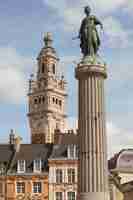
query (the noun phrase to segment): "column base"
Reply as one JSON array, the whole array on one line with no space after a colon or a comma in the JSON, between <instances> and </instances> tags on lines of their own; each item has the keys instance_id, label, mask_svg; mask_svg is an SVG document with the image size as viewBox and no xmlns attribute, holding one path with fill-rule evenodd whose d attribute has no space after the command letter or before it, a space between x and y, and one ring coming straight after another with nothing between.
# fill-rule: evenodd
<instances>
[{"instance_id":1,"label":"column base","mask_svg":"<svg viewBox=\"0 0 133 200\"><path fill-rule=\"evenodd\" d=\"M107 192L90 192L86 193L80 193L79 200L109 200L109 193Z\"/></svg>"}]
</instances>

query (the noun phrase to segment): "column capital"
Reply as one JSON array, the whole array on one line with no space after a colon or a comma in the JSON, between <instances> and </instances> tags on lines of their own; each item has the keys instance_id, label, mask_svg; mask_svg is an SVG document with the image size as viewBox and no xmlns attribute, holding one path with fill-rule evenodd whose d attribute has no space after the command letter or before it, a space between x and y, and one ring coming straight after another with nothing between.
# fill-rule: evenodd
<instances>
[{"instance_id":1,"label":"column capital","mask_svg":"<svg viewBox=\"0 0 133 200\"><path fill-rule=\"evenodd\" d=\"M103 78L107 78L107 74L106 65L104 64L96 64L84 63L80 62L77 66L77 68L75 70L75 76L77 79L81 79L87 77L89 75L99 76L103 76Z\"/></svg>"}]
</instances>

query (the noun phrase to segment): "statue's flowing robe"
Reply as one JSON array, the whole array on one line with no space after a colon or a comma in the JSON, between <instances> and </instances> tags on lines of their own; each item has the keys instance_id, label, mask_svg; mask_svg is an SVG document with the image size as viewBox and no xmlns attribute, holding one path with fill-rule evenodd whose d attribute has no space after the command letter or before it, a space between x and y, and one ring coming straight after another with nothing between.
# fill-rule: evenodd
<instances>
[{"instance_id":1,"label":"statue's flowing robe","mask_svg":"<svg viewBox=\"0 0 133 200\"><path fill-rule=\"evenodd\" d=\"M96 27L96 25L101 24L99 20L94 16L86 16L88 17L84 18L81 24L79 35L80 35L80 42L81 40L80 46L83 54L86 55L92 55L96 54L100 45L100 40Z\"/></svg>"}]
</instances>

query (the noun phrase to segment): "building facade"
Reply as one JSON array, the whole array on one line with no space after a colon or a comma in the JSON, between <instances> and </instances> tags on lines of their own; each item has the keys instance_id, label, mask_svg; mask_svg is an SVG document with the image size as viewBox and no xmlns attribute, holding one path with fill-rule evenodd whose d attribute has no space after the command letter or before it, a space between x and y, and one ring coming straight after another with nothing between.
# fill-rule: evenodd
<instances>
[{"instance_id":1,"label":"building facade","mask_svg":"<svg viewBox=\"0 0 133 200\"><path fill-rule=\"evenodd\" d=\"M48 200L48 170L47 166L48 158L51 153L51 145L35 144L36 145L30 144L21 144L19 143L19 139L15 139L14 143L12 143L0 145L0 200L11 200L32 199L41 200L43 199Z\"/></svg>"},{"instance_id":2,"label":"building facade","mask_svg":"<svg viewBox=\"0 0 133 200\"><path fill-rule=\"evenodd\" d=\"M49 200L76 200L77 198L77 192L78 174L77 176L78 170L78 157L77 157L75 149L77 147L74 145L70 145L66 146L62 145L55 145L53 149L53 153L51 155L49 159L48 166L49 164Z\"/></svg>"},{"instance_id":3,"label":"building facade","mask_svg":"<svg viewBox=\"0 0 133 200\"><path fill-rule=\"evenodd\" d=\"M22 175L18 175L17 173L14 175L0 176L0 199L3 200L12 200L35 199L41 200L42 199L48 200L48 175L41 175L41 177L37 175L30 175L26 174Z\"/></svg>"}]
</instances>

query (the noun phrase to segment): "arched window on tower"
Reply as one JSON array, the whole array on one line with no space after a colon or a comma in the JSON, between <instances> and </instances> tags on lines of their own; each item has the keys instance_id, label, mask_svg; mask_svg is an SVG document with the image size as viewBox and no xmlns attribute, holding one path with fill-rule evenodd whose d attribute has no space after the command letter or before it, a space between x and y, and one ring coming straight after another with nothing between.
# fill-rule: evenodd
<instances>
[{"instance_id":1,"label":"arched window on tower","mask_svg":"<svg viewBox=\"0 0 133 200\"><path fill-rule=\"evenodd\" d=\"M45 69L45 65L46 64L42 63L42 71L41 69L42 73L44 73Z\"/></svg>"},{"instance_id":2,"label":"arched window on tower","mask_svg":"<svg viewBox=\"0 0 133 200\"><path fill-rule=\"evenodd\" d=\"M55 74L55 64L53 64L52 67L53 74Z\"/></svg>"},{"instance_id":3,"label":"arched window on tower","mask_svg":"<svg viewBox=\"0 0 133 200\"><path fill-rule=\"evenodd\" d=\"M36 97L34 100L34 104L37 104L38 103L38 99Z\"/></svg>"},{"instance_id":4,"label":"arched window on tower","mask_svg":"<svg viewBox=\"0 0 133 200\"><path fill-rule=\"evenodd\" d=\"M41 101L42 99L40 95L39 100L39 104L41 104Z\"/></svg>"},{"instance_id":5,"label":"arched window on tower","mask_svg":"<svg viewBox=\"0 0 133 200\"><path fill-rule=\"evenodd\" d=\"M60 99L59 102L60 108L62 105L62 101Z\"/></svg>"},{"instance_id":6,"label":"arched window on tower","mask_svg":"<svg viewBox=\"0 0 133 200\"><path fill-rule=\"evenodd\" d=\"M55 103L55 98L53 96L53 103Z\"/></svg>"},{"instance_id":7,"label":"arched window on tower","mask_svg":"<svg viewBox=\"0 0 133 200\"><path fill-rule=\"evenodd\" d=\"M43 95L42 100L42 102L45 103L45 97Z\"/></svg>"},{"instance_id":8,"label":"arched window on tower","mask_svg":"<svg viewBox=\"0 0 133 200\"><path fill-rule=\"evenodd\" d=\"M58 104L58 99L56 99L56 104Z\"/></svg>"}]
</instances>

